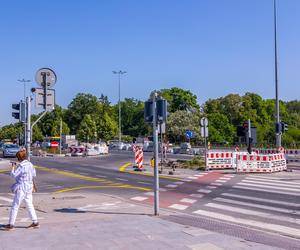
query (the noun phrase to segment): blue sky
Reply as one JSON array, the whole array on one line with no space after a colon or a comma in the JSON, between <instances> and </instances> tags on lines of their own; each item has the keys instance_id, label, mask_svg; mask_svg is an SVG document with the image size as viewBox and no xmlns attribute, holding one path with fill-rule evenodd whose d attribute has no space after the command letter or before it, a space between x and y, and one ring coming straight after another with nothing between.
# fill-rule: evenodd
<instances>
[{"instance_id":1,"label":"blue sky","mask_svg":"<svg viewBox=\"0 0 300 250\"><path fill-rule=\"evenodd\" d=\"M1 0L0 5L0 73L0 126L15 121L11 117L11 104L20 100L23 96L23 85L16 80L24 78L32 80L30 87L37 86L34 80L34 74L41 67L54 68L59 80L55 86L57 104L66 107L78 92L91 93L98 96L102 93L108 96L111 103L116 103L118 98L117 79L111 71L121 69L129 72L122 78L122 98L129 97L145 100L153 89L169 88L175 86L190 90L197 95L200 105L210 98L215 98L232 93L256 92L265 98L274 98L273 2L273 0L126 0L85 0L72 1L68 0L21 0L7 1ZM300 0L278 0L278 33L280 98L284 100L299 99L300 82Z\"/></svg>"}]
</instances>

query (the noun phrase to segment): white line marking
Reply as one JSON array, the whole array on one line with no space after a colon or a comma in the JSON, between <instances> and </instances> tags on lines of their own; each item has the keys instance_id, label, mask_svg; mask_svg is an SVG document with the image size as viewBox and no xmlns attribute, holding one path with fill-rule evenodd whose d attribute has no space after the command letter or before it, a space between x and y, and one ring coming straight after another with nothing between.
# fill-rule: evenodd
<instances>
[{"instance_id":1,"label":"white line marking","mask_svg":"<svg viewBox=\"0 0 300 250\"><path fill-rule=\"evenodd\" d=\"M154 196L154 192L146 192L143 194L150 196Z\"/></svg>"},{"instance_id":2,"label":"white line marking","mask_svg":"<svg viewBox=\"0 0 300 250\"><path fill-rule=\"evenodd\" d=\"M246 182L255 181L262 183L269 184L269 183L271 184L286 185L299 187L300 183L294 183L290 181L291 182L285 181L279 181L271 180L257 179L251 178L247 178L244 180L241 181L248 181Z\"/></svg>"},{"instance_id":3,"label":"white line marking","mask_svg":"<svg viewBox=\"0 0 300 250\"><path fill-rule=\"evenodd\" d=\"M193 176L197 177L202 177L204 175L202 174L197 174Z\"/></svg>"},{"instance_id":4,"label":"white line marking","mask_svg":"<svg viewBox=\"0 0 300 250\"><path fill-rule=\"evenodd\" d=\"M264 205L256 204L248 202L238 201L229 199L219 198L212 199L216 201L222 202L239 205L241 205L258 208L275 211L283 213L294 214L299 215L300 213L295 210L288 209L275 207Z\"/></svg>"},{"instance_id":5,"label":"white line marking","mask_svg":"<svg viewBox=\"0 0 300 250\"><path fill-rule=\"evenodd\" d=\"M176 181L178 182L174 182L174 184L179 185L184 184L184 182L180 181Z\"/></svg>"},{"instance_id":6,"label":"white line marking","mask_svg":"<svg viewBox=\"0 0 300 250\"><path fill-rule=\"evenodd\" d=\"M212 183L209 185L221 186L224 184L220 183L214 183L216 182Z\"/></svg>"},{"instance_id":7,"label":"white line marking","mask_svg":"<svg viewBox=\"0 0 300 250\"><path fill-rule=\"evenodd\" d=\"M260 216L266 216L266 217L270 215L270 214L265 213L252 210L245 209L231 206L225 205L214 203L209 203L205 204L206 207L210 207L219 209L223 210L227 210L227 211L240 213L249 215Z\"/></svg>"},{"instance_id":8,"label":"white line marking","mask_svg":"<svg viewBox=\"0 0 300 250\"><path fill-rule=\"evenodd\" d=\"M191 182L193 180L188 179L184 179L181 181L187 182Z\"/></svg>"},{"instance_id":9,"label":"white line marking","mask_svg":"<svg viewBox=\"0 0 300 250\"><path fill-rule=\"evenodd\" d=\"M238 183L238 185L248 186L259 187L260 187L268 189L277 189L281 190L294 191L299 191L300 193L300 189L294 188L280 187L272 185L267 185L269 186L257 184L243 183Z\"/></svg>"},{"instance_id":10,"label":"white line marking","mask_svg":"<svg viewBox=\"0 0 300 250\"><path fill-rule=\"evenodd\" d=\"M294 203L281 201L268 199L263 198L259 198L247 196L234 194L228 193L223 193L220 195L224 196L238 198L250 200L257 201L266 202L264 203L278 204L290 206L299 207L300 209L300 203Z\"/></svg>"},{"instance_id":11,"label":"white line marking","mask_svg":"<svg viewBox=\"0 0 300 250\"><path fill-rule=\"evenodd\" d=\"M179 201L181 202L188 203L192 203L191 204L196 202L198 201L194 199L184 198Z\"/></svg>"},{"instance_id":12,"label":"white line marking","mask_svg":"<svg viewBox=\"0 0 300 250\"><path fill-rule=\"evenodd\" d=\"M175 188L179 186L174 184L173 184L169 184L164 187L171 188Z\"/></svg>"},{"instance_id":13,"label":"white line marking","mask_svg":"<svg viewBox=\"0 0 300 250\"><path fill-rule=\"evenodd\" d=\"M220 214L222 213L211 212L203 210L199 210L192 212L194 213L212 218L235 223L247 225L252 226L263 229L267 229L271 231L275 231L281 233L285 235L287 234L295 236L300 237L300 230L295 228L283 226L275 224L270 224L268 223L251 220L234 217L228 215Z\"/></svg>"},{"instance_id":14,"label":"white line marking","mask_svg":"<svg viewBox=\"0 0 300 250\"><path fill-rule=\"evenodd\" d=\"M96 177L103 178L107 178L107 176L100 175L96 175Z\"/></svg>"},{"instance_id":15,"label":"white line marking","mask_svg":"<svg viewBox=\"0 0 300 250\"><path fill-rule=\"evenodd\" d=\"M288 184L281 183L277 183L269 182L261 181L245 180L241 180L243 181L239 183L252 183L266 185L268 186L269 185L281 187L285 187L298 188L300 185L299 183L297 186ZM300 192L300 189L299 190Z\"/></svg>"},{"instance_id":16,"label":"white line marking","mask_svg":"<svg viewBox=\"0 0 300 250\"><path fill-rule=\"evenodd\" d=\"M252 178L259 179L274 180L279 181L284 177L279 177L265 176L266 175L262 176L257 175L253 176L248 176L245 178Z\"/></svg>"},{"instance_id":17,"label":"white line marking","mask_svg":"<svg viewBox=\"0 0 300 250\"><path fill-rule=\"evenodd\" d=\"M189 196L197 198L201 198L205 195L201 194L190 194Z\"/></svg>"},{"instance_id":18,"label":"white line marking","mask_svg":"<svg viewBox=\"0 0 300 250\"><path fill-rule=\"evenodd\" d=\"M149 198L150 197L144 197L139 196L135 197L132 197L131 200L139 201L143 201Z\"/></svg>"},{"instance_id":19,"label":"white line marking","mask_svg":"<svg viewBox=\"0 0 300 250\"><path fill-rule=\"evenodd\" d=\"M118 178L114 178L121 181L128 181L128 179Z\"/></svg>"},{"instance_id":20,"label":"white line marking","mask_svg":"<svg viewBox=\"0 0 300 250\"><path fill-rule=\"evenodd\" d=\"M228 181L224 180L217 180L214 182L217 182L224 183Z\"/></svg>"},{"instance_id":21,"label":"white line marking","mask_svg":"<svg viewBox=\"0 0 300 250\"><path fill-rule=\"evenodd\" d=\"M232 178L230 177L222 177L218 179L222 180L230 180Z\"/></svg>"},{"instance_id":22,"label":"white line marking","mask_svg":"<svg viewBox=\"0 0 300 250\"><path fill-rule=\"evenodd\" d=\"M215 186L206 186L206 188L213 189L218 188Z\"/></svg>"},{"instance_id":23,"label":"white line marking","mask_svg":"<svg viewBox=\"0 0 300 250\"><path fill-rule=\"evenodd\" d=\"M231 178L235 177L237 175L225 175Z\"/></svg>"},{"instance_id":24,"label":"white line marking","mask_svg":"<svg viewBox=\"0 0 300 250\"><path fill-rule=\"evenodd\" d=\"M193 180L198 179L198 177L190 176L188 177L186 177Z\"/></svg>"},{"instance_id":25,"label":"white line marking","mask_svg":"<svg viewBox=\"0 0 300 250\"><path fill-rule=\"evenodd\" d=\"M168 207L171 208L179 210L184 210L189 207L189 206L178 204L174 204Z\"/></svg>"},{"instance_id":26,"label":"white line marking","mask_svg":"<svg viewBox=\"0 0 300 250\"><path fill-rule=\"evenodd\" d=\"M197 190L197 192L204 193L209 193L212 191L210 190L204 189L201 189Z\"/></svg>"},{"instance_id":27,"label":"white line marking","mask_svg":"<svg viewBox=\"0 0 300 250\"><path fill-rule=\"evenodd\" d=\"M163 188L159 188L159 191L163 191L164 192L168 190L164 188Z\"/></svg>"},{"instance_id":28,"label":"white line marking","mask_svg":"<svg viewBox=\"0 0 300 250\"><path fill-rule=\"evenodd\" d=\"M236 185L237 186L233 186L233 188L240 189L250 190L264 192L268 193L283 194L289 195L300 196L300 193L296 193L286 192L278 190L267 190L260 188L248 187Z\"/></svg>"},{"instance_id":29,"label":"white line marking","mask_svg":"<svg viewBox=\"0 0 300 250\"><path fill-rule=\"evenodd\" d=\"M80 175L88 176L89 174L90 173L79 172Z\"/></svg>"},{"instance_id":30,"label":"white line marking","mask_svg":"<svg viewBox=\"0 0 300 250\"><path fill-rule=\"evenodd\" d=\"M147 185L152 185L152 183L144 182L140 181L142 182L138 182L136 183Z\"/></svg>"},{"instance_id":31,"label":"white line marking","mask_svg":"<svg viewBox=\"0 0 300 250\"><path fill-rule=\"evenodd\" d=\"M12 199L0 196L0 200L6 201L9 202L13 202L13 200Z\"/></svg>"}]
</instances>

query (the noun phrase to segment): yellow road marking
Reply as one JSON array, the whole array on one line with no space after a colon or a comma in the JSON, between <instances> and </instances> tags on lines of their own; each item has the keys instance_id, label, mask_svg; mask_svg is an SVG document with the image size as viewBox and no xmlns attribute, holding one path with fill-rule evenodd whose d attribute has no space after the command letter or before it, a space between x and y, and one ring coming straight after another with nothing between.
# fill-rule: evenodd
<instances>
[{"instance_id":1,"label":"yellow road marking","mask_svg":"<svg viewBox=\"0 0 300 250\"><path fill-rule=\"evenodd\" d=\"M0 174L1 173L9 172L9 170L0 170Z\"/></svg>"},{"instance_id":2,"label":"yellow road marking","mask_svg":"<svg viewBox=\"0 0 300 250\"><path fill-rule=\"evenodd\" d=\"M112 186L114 185L109 185L107 186L84 186L72 188L67 188L56 191L52 194L56 194L66 192L78 190L87 189L104 188L117 188L134 189L144 191L151 191L151 189L149 188L145 188L139 187L128 185L120 185Z\"/></svg>"},{"instance_id":3,"label":"yellow road marking","mask_svg":"<svg viewBox=\"0 0 300 250\"><path fill-rule=\"evenodd\" d=\"M121 172L133 174L137 174L140 175L149 176L153 177L155 175L148 173L136 172L134 171L126 170L127 167L133 164L131 163L127 163L123 165L119 168L120 173ZM159 178L161 178L173 180L177 181L181 179L180 178L165 176L159 176Z\"/></svg>"},{"instance_id":4,"label":"yellow road marking","mask_svg":"<svg viewBox=\"0 0 300 250\"><path fill-rule=\"evenodd\" d=\"M99 178L91 177L78 174L64 171L55 169L48 168L39 166L35 166L35 168L45 171L53 173L62 175L79 179L92 181L106 183L114 183L114 182L107 180L106 180Z\"/></svg>"}]
</instances>

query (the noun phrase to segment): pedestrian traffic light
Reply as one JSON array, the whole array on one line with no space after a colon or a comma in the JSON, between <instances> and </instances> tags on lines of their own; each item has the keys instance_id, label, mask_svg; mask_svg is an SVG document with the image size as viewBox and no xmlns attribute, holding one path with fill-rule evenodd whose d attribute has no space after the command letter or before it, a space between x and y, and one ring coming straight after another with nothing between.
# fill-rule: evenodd
<instances>
[{"instance_id":1,"label":"pedestrian traffic light","mask_svg":"<svg viewBox=\"0 0 300 250\"><path fill-rule=\"evenodd\" d=\"M145 122L150 123L152 123L153 119L153 106L152 108L153 102L151 101L147 101L145 102L144 103L144 118Z\"/></svg>"},{"instance_id":2,"label":"pedestrian traffic light","mask_svg":"<svg viewBox=\"0 0 300 250\"><path fill-rule=\"evenodd\" d=\"M17 104L12 104L12 109L19 111L20 112L12 112L12 117L14 117L14 118L19 120L21 122L25 122L25 103L23 101L19 101L21 102Z\"/></svg>"},{"instance_id":3,"label":"pedestrian traffic light","mask_svg":"<svg viewBox=\"0 0 300 250\"><path fill-rule=\"evenodd\" d=\"M163 99L158 99L156 103L157 103L157 118L158 122L165 122L167 118L167 101Z\"/></svg>"},{"instance_id":4,"label":"pedestrian traffic light","mask_svg":"<svg viewBox=\"0 0 300 250\"><path fill-rule=\"evenodd\" d=\"M275 126L275 130L277 134L281 133L282 131L282 123L276 123Z\"/></svg>"},{"instance_id":5,"label":"pedestrian traffic light","mask_svg":"<svg viewBox=\"0 0 300 250\"><path fill-rule=\"evenodd\" d=\"M283 122L279 123L281 124L281 132L283 133L287 131L288 131L288 124L287 124Z\"/></svg>"}]
</instances>

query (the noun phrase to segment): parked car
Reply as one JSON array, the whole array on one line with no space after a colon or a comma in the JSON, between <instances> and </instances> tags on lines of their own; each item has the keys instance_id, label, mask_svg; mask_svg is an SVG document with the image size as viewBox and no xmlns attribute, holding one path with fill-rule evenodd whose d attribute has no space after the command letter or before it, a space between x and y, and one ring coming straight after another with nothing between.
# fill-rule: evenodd
<instances>
[{"instance_id":1,"label":"parked car","mask_svg":"<svg viewBox=\"0 0 300 250\"><path fill-rule=\"evenodd\" d=\"M182 154L190 154L192 149L191 146L191 144L189 143L181 143L180 145L180 149L179 153Z\"/></svg>"},{"instance_id":2,"label":"parked car","mask_svg":"<svg viewBox=\"0 0 300 250\"><path fill-rule=\"evenodd\" d=\"M8 157L16 157L16 153L20 150L20 147L18 145L14 144L4 144L1 149L2 153L2 156L3 158Z\"/></svg>"}]
</instances>

